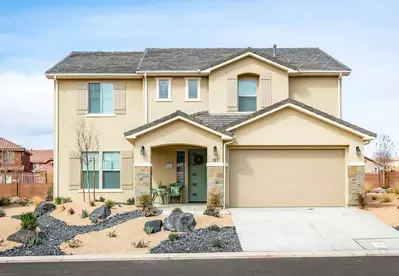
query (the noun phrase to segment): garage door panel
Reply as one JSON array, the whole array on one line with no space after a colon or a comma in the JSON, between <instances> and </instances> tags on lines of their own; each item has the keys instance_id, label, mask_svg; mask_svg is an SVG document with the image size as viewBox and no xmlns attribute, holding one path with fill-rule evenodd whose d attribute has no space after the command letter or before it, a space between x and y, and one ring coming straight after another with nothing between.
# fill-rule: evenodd
<instances>
[{"instance_id":1,"label":"garage door panel","mask_svg":"<svg viewBox=\"0 0 399 276\"><path fill-rule=\"evenodd\" d=\"M344 150L290 150L230 150L230 185L229 189L230 207L298 206L345 206L345 189Z\"/></svg>"}]
</instances>

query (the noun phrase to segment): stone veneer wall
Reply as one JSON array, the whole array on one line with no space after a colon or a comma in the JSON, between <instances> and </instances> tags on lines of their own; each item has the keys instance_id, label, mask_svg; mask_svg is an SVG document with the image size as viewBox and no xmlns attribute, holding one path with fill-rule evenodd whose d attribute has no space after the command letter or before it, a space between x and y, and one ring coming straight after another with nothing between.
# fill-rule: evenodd
<instances>
[{"instance_id":1,"label":"stone veneer wall","mask_svg":"<svg viewBox=\"0 0 399 276\"><path fill-rule=\"evenodd\" d=\"M363 166L349 166L348 169L348 190L349 188L348 195L348 204L351 205L357 205L357 200L356 200L358 192L359 193L364 194L365 190L364 189L364 185L365 167Z\"/></svg>"},{"instance_id":2,"label":"stone veneer wall","mask_svg":"<svg viewBox=\"0 0 399 276\"><path fill-rule=\"evenodd\" d=\"M136 198L143 194L150 194L151 184L151 176L152 168L149 166L136 166L135 169L135 196Z\"/></svg>"},{"instance_id":3,"label":"stone veneer wall","mask_svg":"<svg viewBox=\"0 0 399 276\"><path fill-rule=\"evenodd\" d=\"M221 166L208 166L207 169L207 197L209 197L212 193L216 193L220 194L220 203L222 207L223 205L224 193L223 172L223 167Z\"/></svg>"}]
</instances>

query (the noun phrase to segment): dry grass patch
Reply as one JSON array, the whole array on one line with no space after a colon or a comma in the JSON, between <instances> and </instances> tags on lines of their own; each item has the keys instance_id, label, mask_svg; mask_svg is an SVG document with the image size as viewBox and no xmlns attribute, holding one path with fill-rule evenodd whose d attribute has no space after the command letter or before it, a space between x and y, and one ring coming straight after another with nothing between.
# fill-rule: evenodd
<instances>
[{"instance_id":1,"label":"dry grass patch","mask_svg":"<svg viewBox=\"0 0 399 276\"><path fill-rule=\"evenodd\" d=\"M7 217L0 218L0 241L2 241L0 244L0 251L3 251L10 248L20 245L21 244L14 242L6 240L8 236L18 231L21 227L21 221L16 219L12 219L7 212ZM10 210L11 208L7 209Z\"/></svg>"},{"instance_id":2,"label":"dry grass patch","mask_svg":"<svg viewBox=\"0 0 399 276\"><path fill-rule=\"evenodd\" d=\"M393 226L399 226L399 210L398 208L399 204L399 200L395 194L389 194L391 201L390 203L382 203L380 202L383 195L375 194L369 194L366 196L367 202L367 206L365 210L375 216L382 221L387 224ZM376 200L372 200L373 196L378 198Z\"/></svg>"}]
</instances>

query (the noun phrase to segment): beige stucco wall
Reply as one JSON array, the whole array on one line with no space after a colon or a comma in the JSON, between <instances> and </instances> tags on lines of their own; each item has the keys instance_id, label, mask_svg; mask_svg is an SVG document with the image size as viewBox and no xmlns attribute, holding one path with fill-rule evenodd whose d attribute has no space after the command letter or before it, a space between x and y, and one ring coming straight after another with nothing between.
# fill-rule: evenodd
<instances>
[{"instance_id":1,"label":"beige stucco wall","mask_svg":"<svg viewBox=\"0 0 399 276\"><path fill-rule=\"evenodd\" d=\"M363 155L358 156L356 153L356 146L359 146L363 154L363 142L362 138L339 128L291 108L286 108L264 117L234 130L236 137L235 143L230 146L328 146L341 146L348 147L348 163L363 163Z\"/></svg>"},{"instance_id":2,"label":"beige stucco wall","mask_svg":"<svg viewBox=\"0 0 399 276\"><path fill-rule=\"evenodd\" d=\"M284 99L288 98L288 74L282 70L251 57L247 57L220 68L212 72L209 77L209 96L211 100L209 102L209 113L227 113L227 101L228 97L227 92L227 79L228 75L233 73L238 75L245 74L254 74L259 75L271 74L272 103L278 102ZM260 109L260 101L257 101L257 109ZM258 99L259 97L259 88L258 90Z\"/></svg>"},{"instance_id":3,"label":"beige stucco wall","mask_svg":"<svg viewBox=\"0 0 399 276\"><path fill-rule=\"evenodd\" d=\"M77 81L69 80L59 80L59 138L59 162L58 166L59 174L59 195L70 197L74 200L81 201L82 197L78 191L69 191L69 151L76 151L75 146L75 124L78 118L83 117L98 130L99 134L100 156L100 163L103 151L133 151L133 146L123 137L123 133L144 123L144 118L142 84L142 80L126 80L126 115L118 115L111 117L89 117L85 115L76 115L77 101L78 94L77 87ZM122 192L110 193L105 194L97 192L97 197L103 196L115 200L124 201L128 198L133 196L132 190ZM92 82L99 82L97 80Z\"/></svg>"},{"instance_id":4,"label":"beige stucco wall","mask_svg":"<svg viewBox=\"0 0 399 276\"><path fill-rule=\"evenodd\" d=\"M171 77L171 95L172 101L157 101L157 91L156 78L148 78L148 114L149 122L153 121L159 118L172 113L176 111L176 110L180 110L189 114L195 112L208 110L208 101L209 97L208 88L208 77L202 77L200 81L200 91L201 101L186 101L186 81L185 77Z\"/></svg>"},{"instance_id":5,"label":"beige stucco wall","mask_svg":"<svg viewBox=\"0 0 399 276\"><path fill-rule=\"evenodd\" d=\"M340 117L339 107L338 82L338 77L318 77L315 76L311 77L289 77L289 92L290 98L294 99L323 111L337 117Z\"/></svg>"}]
</instances>

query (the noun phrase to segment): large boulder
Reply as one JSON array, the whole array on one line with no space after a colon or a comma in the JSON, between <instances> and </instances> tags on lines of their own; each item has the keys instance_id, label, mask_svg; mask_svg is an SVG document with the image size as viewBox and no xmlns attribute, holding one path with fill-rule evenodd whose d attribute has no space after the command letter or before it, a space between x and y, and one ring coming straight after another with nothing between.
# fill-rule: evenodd
<instances>
[{"instance_id":1,"label":"large boulder","mask_svg":"<svg viewBox=\"0 0 399 276\"><path fill-rule=\"evenodd\" d=\"M24 243L24 244L28 243L30 239L37 236L37 232L31 230L21 229L16 232L10 235L7 239L7 240L20 243Z\"/></svg>"},{"instance_id":2,"label":"large boulder","mask_svg":"<svg viewBox=\"0 0 399 276\"><path fill-rule=\"evenodd\" d=\"M44 214L52 211L55 210L56 206L50 202L42 201L34 210L34 212L40 214L38 215L42 215Z\"/></svg>"},{"instance_id":3,"label":"large boulder","mask_svg":"<svg viewBox=\"0 0 399 276\"><path fill-rule=\"evenodd\" d=\"M155 233L161 231L162 225L163 224L162 220L153 220L151 221L147 221L144 226L144 229L148 227L152 227L153 229L151 233Z\"/></svg>"},{"instance_id":4,"label":"large boulder","mask_svg":"<svg viewBox=\"0 0 399 276\"><path fill-rule=\"evenodd\" d=\"M102 220L106 218L111 215L111 209L104 205L102 205L94 210L90 215L90 220L95 221Z\"/></svg>"},{"instance_id":5,"label":"large boulder","mask_svg":"<svg viewBox=\"0 0 399 276\"><path fill-rule=\"evenodd\" d=\"M176 212L172 212L167 218L165 218L163 226L165 231L166 230L174 232L185 232L190 231L194 229L196 225L196 222L193 215L189 213Z\"/></svg>"}]
</instances>

